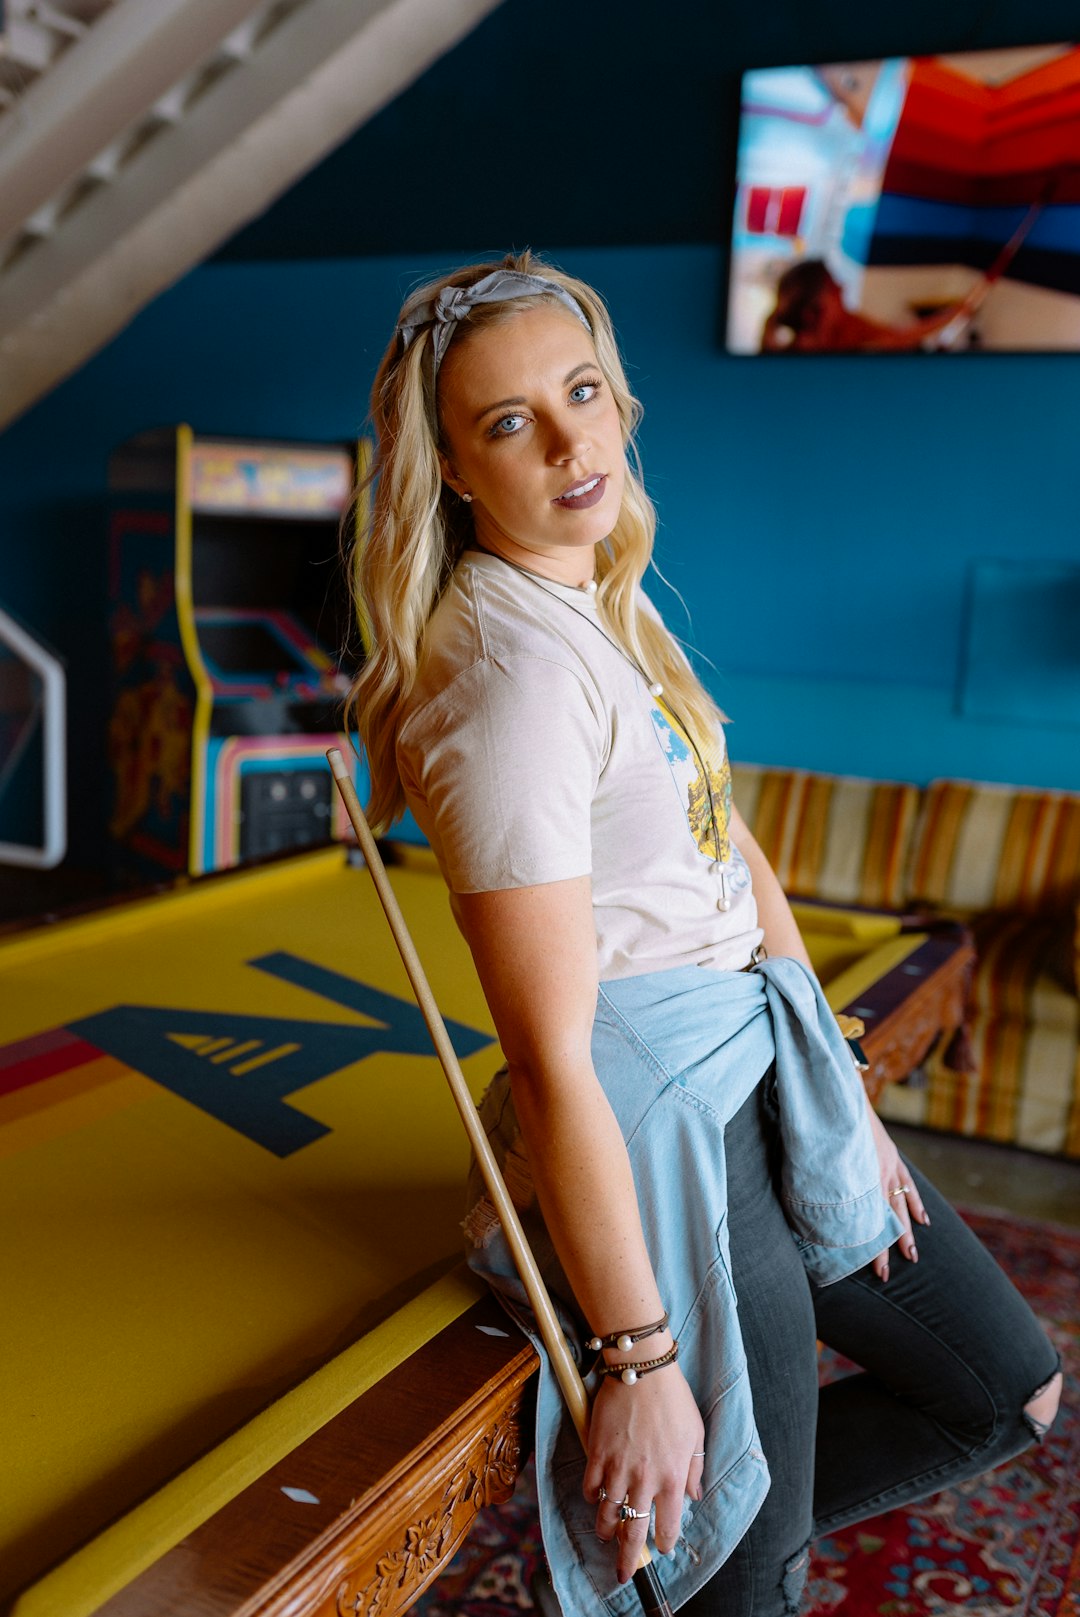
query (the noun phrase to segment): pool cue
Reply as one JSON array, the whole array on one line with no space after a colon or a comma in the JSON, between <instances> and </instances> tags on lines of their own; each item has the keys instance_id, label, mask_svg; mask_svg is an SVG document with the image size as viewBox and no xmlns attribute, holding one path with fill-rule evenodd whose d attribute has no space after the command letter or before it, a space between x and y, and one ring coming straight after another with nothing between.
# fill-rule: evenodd
<instances>
[{"instance_id":1,"label":"pool cue","mask_svg":"<svg viewBox=\"0 0 1080 1617\"><path fill-rule=\"evenodd\" d=\"M588 1395L573 1359L530 1246L492 1150L376 844L340 750L332 747L325 754L380 900L486 1186L494 1204L563 1397L583 1447L587 1447ZM646 1617L674 1617L647 1546L643 1546L633 1580Z\"/></svg>"},{"instance_id":2,"label":"pool cue","mask_svg":"<svg viewBox=\"0 0 1080 1617\"><path fill-rule=\"evenodd\" d=\"M951 320L938 332L939 347L947 349L955 343L969 325L989 294L1008 269L1056 190L1057 175L1047 182L1031 205L1008 241L1001 249L985 274L982 281L963 301Z\"/></svg>"}]
</instances>

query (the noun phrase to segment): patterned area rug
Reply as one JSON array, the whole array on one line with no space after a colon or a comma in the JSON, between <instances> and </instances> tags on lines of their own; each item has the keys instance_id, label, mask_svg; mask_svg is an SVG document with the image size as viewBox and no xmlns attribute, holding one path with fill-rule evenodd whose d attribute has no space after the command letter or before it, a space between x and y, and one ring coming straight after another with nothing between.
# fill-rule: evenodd
<instances>
[{"instance_id":1,"label":"patterned area rug","mask_svg":"<svg viewBox=\"0 0 1080 1617\"><path fill-rule=\"evenodd\" d=\"M1042 1445L975 1482L939 1494L917 1506L893 1511L816 1544L802 1617L1080 1617L1080 1233L995 1212L965 1211L965 1217L1030 1302L1056 1343L1066 1368L1066 1385L1059 1418ZM534 1607L532 1583L543 1568L532 1471L527 1467L509 1504L481 1512L465 1547L414 1609L424 1617L513 1617Z\"/></svg>"}]
</instances>

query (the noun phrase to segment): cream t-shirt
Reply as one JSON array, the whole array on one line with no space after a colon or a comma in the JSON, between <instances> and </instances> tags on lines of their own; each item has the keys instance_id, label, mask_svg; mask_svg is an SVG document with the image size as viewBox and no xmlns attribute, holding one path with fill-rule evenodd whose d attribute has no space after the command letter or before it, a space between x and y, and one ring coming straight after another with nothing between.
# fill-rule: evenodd
<instances>
[{"instance_id":1,"label":"cream t-shirt","mask_svg":"<svg viewBox=\"0 0 1080 1617\"><path fill-rule=\"evenodd\" d=\"M676 719L602 626L594 596L585 591L528 576L493 555L469 550L462 559L427 628L417 677L399 733L398 761L408 805L432 846L452 896L591 876L600 980L616 979L691 964L731 970L745 967L762 938L748 868L728 836L731 785L721 730L710 758L697 757Z\"/></svg>"}]
</instances>

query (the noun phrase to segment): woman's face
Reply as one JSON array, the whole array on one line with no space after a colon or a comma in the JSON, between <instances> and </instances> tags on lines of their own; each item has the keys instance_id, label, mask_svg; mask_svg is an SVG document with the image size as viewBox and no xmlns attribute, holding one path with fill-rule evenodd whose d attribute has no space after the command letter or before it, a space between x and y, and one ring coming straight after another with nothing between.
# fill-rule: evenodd
<instances>
[{"instance_id":1,"label":"woman's face","mask_svg":"<svg viewBox=\"0 0 1080 1617\"><path fill-rule=\"evenodd\" d=\"M471 494L477 540L496 554L561 582L581 585L593 576L593 547L612 532L621 504L625 472L622 432L615 401L597 364L591 336L572 314L549 305L537 305L504 321L457 337L448 349L439 374L439 410L445 440L444 477L457 492Z\"/></svg>"}]
</instances>

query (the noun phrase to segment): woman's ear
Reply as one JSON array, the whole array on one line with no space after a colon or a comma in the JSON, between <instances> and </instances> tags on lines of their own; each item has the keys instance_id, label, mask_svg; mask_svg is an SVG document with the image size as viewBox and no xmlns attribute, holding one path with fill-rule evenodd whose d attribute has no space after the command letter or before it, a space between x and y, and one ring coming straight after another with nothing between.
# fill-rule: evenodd
<instances>
[{"instance_id":1,"label":"woman's ear","mask_svg":"<svg viewBox=\"0 0 1080 1617\"><path fill-rule=\"evenodd\" d=\"M456 472L452 464L444 453L439 451L439 462L442 479L445 485L467 502L471 501L472 495L468 492L464 481Z\"/></svg>"}]
</instances>

